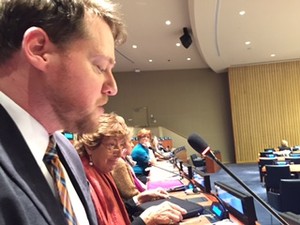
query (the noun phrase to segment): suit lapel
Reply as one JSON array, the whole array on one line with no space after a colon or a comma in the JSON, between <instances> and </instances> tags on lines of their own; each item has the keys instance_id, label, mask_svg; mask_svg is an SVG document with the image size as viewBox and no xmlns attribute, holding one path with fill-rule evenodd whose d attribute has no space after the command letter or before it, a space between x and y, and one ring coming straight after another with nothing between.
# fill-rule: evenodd
<instances>
[{"instance_id":1,"label":"suit lapel","mask_svg":"<svg viewBox=\"0 0 300 225\"><path fill-rule=\"evenodd\" d=\"M0 133L0 164L10 178L14 182L26 193L39 210L43 216L49 223L54 225L58 224L62 224L65 220L57 200L55 198L48 184L34 158L31 152L17 127L11 118L0 104L0 122L1 126Z\"/></svg>"},{"instance_id":2,"label":"suit lapel","mask_svg":"<svg viewBox=\"0 0 300 225\"><path fill-rule=\"evenodd\" d=\"M75 149L69 140L68 140L59 132L57 132L53 135L57 143L58 147L58 153L62 163L67 171L71 181L80 199L83 204L87 214L89 220L91 225L93 224L97 224L97 220L93 203L91 199L90 191L87 179L80 159Z\"/></svg>"}]
</instances>

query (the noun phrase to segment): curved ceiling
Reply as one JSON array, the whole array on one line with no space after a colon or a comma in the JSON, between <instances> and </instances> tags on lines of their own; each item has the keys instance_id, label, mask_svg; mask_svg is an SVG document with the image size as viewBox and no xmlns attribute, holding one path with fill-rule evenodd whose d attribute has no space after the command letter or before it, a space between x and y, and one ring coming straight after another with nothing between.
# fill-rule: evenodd
<instances>
[{"instance_id":1,"label":"curved ceiling","mask_svg":"<svg viewBox=\"0 0 300 225\"><path fill-rule=\"evenodd\" d=\"M300 24L299 26L300 16L299 12L300 6L300 1L294 0L287 1L281 0L253 0L249 1L245 0L189 0L189 6L191 22L196 44L209 66L216 72L221 72L232 66L290 60L299 58L300 54L300 47L299 43L300 37ZM242 10L244 15L239 15Z\"/></svg>"},{"instance_id":2,"label":"curved ceiling","mask_svg":"<svg viewBox=\"0 0 300 225\"><path fill-rule=\"evenodd\" d=\"M218 73L226 71L229 67L233 66L292 60L299 59L300 53L300 31L299 27L300 15L300 1L295 0L177 0L115 0L120 4L129 35L126 43L116 49L116 72L122 72L138 70L143 71L190 69L200 68L209 68ZM183 34L182 27L188 27L193 41L192 45L187 49L182 46L176 48L176 43L180 42L179 37ZM171 25L165 25L165 20L171 20ZM137 45L137 48L133 49L131 45ZM243 15L239 15L241 11L245 11Z\"/></svg>"}]
</instances>

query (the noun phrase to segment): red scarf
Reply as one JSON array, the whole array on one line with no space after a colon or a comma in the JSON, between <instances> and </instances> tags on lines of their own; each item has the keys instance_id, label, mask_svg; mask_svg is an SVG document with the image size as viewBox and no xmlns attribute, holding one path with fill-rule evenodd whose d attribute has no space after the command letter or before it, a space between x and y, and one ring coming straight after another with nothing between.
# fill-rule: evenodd
<instances>
[{"instance_id":1,"label":"red scarf","mask_svg":"<svg viewBox=\"0 0 300 225\"><path fill-rule=\"evenodd\" d=\"M89 165L88 160L84 157L81 158L86 174L88 181L89 179L92 199L95 207L98 219L98 223L102 225L109 225L113 224L124 225L130 225L131 223L126 210L125 206L116 186L111 173L102 173L98 172L94 166Z\"/></svg>"}]
</instances>

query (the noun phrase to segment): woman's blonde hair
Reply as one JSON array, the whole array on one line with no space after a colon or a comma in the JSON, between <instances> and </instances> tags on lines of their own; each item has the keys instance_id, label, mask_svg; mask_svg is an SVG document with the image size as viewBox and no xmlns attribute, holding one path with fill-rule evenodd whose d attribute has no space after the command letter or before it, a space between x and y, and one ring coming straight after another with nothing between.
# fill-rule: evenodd
<instances>
[{"instance_id":1,"label":"woman's blonde hair","mask_svg":"<svg viewBox=\"0 0 300 225\"><path fill-rule=\"evenodd\" d=\"M138 139L139 140L144 137L149 137L151 140L152 138L151 130L149 130L144 128L140 130L137 135Z\"/></svg>"},{"instance_id":2,"label":"woman's blonde hair","mask_svg":"<svg viewBox=\"0 0 300 225\"><path fill-rule=\"evenodd\" d=\"M99 120L98 129L96 132L79 135L78 136L77 140L74 145L77 152L81 155L85 155L87 154L85 148L86 147L93 149L99 146L101 143L104 137L120 137L126 139L126 140L131 138L132 134L132 129L129 128L126 124L124 118L114 113L110 113L108 114L104 114L100 116Z\"/></svg>"}]
</instances>

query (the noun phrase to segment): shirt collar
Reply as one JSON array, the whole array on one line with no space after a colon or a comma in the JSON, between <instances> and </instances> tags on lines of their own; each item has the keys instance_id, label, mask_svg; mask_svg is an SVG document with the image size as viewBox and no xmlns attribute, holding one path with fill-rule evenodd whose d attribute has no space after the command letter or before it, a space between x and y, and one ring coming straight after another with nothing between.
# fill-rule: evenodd
<instances>
[{"instance_id":1,"label":"shirt collar","mask_svg":"<svg viewBox=\"0 0 300 225\"><path fill-rule=\"evenodd\" d=\"M35 159L39 165L43 162L43 157L47 148L49 140L49 135L45 128L35 119L27 112L6 95L0 91L0 104L4 107L15 123L20 131L33 155Z\"/></svg>"}]
</instances>

